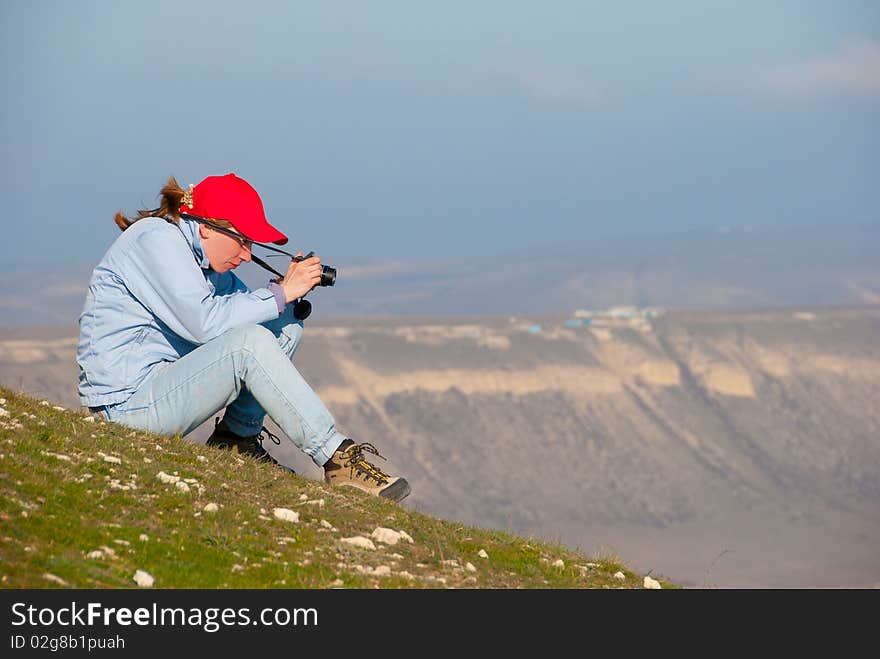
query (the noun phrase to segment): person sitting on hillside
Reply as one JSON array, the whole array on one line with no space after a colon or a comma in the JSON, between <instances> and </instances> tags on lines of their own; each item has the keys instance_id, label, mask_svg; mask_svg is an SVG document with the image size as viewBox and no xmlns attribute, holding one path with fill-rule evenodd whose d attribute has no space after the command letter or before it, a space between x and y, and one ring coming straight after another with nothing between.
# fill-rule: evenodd
<instances>
[{"instance_id":1,"label":"person sitting on hillside","mask_svg":"<svg viewBox=\"0 0 880 659\"><path fill-rule=\"evenodd\" d=\"M291 262L284 277L252 291L231 271L250 259L253 242L284 244L288 239L267 221L260 196L248 182L232 173L208 177L185 192L172 176L161 191L159 209L141 210L133 220L118 212L114 218L122 232L93 271L79 323L80 331L77 354L80 400L98 418L161 434L187 434L225 408L222 419L218 418L208 443L275 462L263 446L265 438L279 444L280 440L262 425L267 413L293 443L324 470L324 480L333 486L352 487L399 502L411 492L406 479L388 474L366 460L365 453L380 454L372 444L355 442L337 431L332 415L291 362L303 332L303 322L295 317L292 303L320 283L323 270L318 256ZM183 218L181 213L198 217L199 222Z\"/></svg>"}]
</instances>

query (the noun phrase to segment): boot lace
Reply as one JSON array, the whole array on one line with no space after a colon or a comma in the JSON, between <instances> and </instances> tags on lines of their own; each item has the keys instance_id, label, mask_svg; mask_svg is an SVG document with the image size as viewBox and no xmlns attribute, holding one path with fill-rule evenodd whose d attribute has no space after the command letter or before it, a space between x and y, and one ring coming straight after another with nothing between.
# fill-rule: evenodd
<instances>
[{"instance_id":1,"label":"boot lace","mask_svg":"<svg viewBox=\"0 0 880 659\"><path fill-rule=\"evenodd\" d=\"M253 438L258 442L261 449L265 451L266 450L263 446L264 440L268 439L272 441L276 446L281 444L280 438L267 429L265 426L262 426L261 431Z\"/></svg>"},{"instance_id":2,"label":"boot lace","mask_svg":"<svg viewBox=\"0 0 880 659\"><path fill-rule=\"evenodd\" d=\"M230 450L234 448L238 453L252 456L261 462L270 462L296 474L294 469L276 460L265 448L264 443L267 439L277 446L281 444L280 438L263 425L257 434L249 436L240 436L233 433L225 426L221 427L219 417L215 422L215 433L207 440L207 445Z\"/></svg>"},{"instance_id":3,"label":"boot lace","mask_svg":"<svg viewBox=\"0 0 880 659\"><path fill-rule=\"evenodd\" d=\"M369 443L355 443L345 449L342 455L342 466L350 468L350 474L352 477L356 471L359 474L364 474L366 479L372 478L380 485L386 484L390 476L379 469L373 464L365 459L364 454L365 452L373 454L384 460L384 456L381 456L375 446Z\"/></svg>"},{"instance_id":4,"label":"boot lace","mask_svg":"<svg viewBox=\"0 0 880 659\"><path fill-rule=\"evenodd\" d=\"M266 462L270 462L292 473L296 473L294 469L280 462L276 459L264 448L263 443L267 439L277 446L281 444L280 438L263 426L258 434L253 437L255 441L255 446L259 452L256 456L259 461ZM258 448L256 444L259 444Z\"/></svg>"}]
</instances>

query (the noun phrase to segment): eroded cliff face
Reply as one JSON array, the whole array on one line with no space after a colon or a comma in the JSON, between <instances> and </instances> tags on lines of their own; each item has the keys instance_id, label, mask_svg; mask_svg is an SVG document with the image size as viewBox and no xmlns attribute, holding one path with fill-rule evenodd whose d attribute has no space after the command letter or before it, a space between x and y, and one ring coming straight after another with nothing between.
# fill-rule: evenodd
<instances>
[{"instance_id":1,"label":"eroded cliff face","mask_svg":"<svg viewBox=\"0 0 880 659\"><path fill-rule=\"evenodd\" d=\"M566 328L561 318L432 324L375 325L310 331L299 364L334 413L343 431L382 447L415 486L410 504L446 517L538 535L588 549L603 547L638 559L647 569L659 567L650 550L679 530L690 539L681 545L669 544L664 553L687 555L704 537L718 540L688 567L682 556L670 562L683 581L721 585L796 585L801 578L812 585L863 585L880 580L880 558L871 559L868 544L880 547L880 313L876 309L735 314L672 314L648 323ZM799 541L771 559L773 545L791 524ZM821 550L830 563L820 568L802 554ZM706 574L713 556L729 553ZM541 322L541 332L525 331L531 322ZM848 543L858 547L853 561L847 555ZM742 563L764 563L752 573Z\"/></svg>"},{"instance_id":2,"label":"eroded cliff face","mask_svg":"<svg viewBox=\"0 0 880 659\"><path fill-rule=\"evenodd\" d=\"M475 319L460 321L379 320L311 324L294 362L335 415L339 429L360 441L373 442L390 461L383 464L406 475L414 487L406 505L471 524L511 529L593 551L607 550L689 585L748 586L867 586L880 581L880 335L880 308L744 313L672 313L655 319L597 320L588 326L566 327L564 317ZM37 378L41 368L65 363L56 353L72 345L0 341L0 366L5 386L16 387L15 376ZM320 477L319 470L294 449L285 447L277 454L307 476Z\"/></svg>"}]
</instances>

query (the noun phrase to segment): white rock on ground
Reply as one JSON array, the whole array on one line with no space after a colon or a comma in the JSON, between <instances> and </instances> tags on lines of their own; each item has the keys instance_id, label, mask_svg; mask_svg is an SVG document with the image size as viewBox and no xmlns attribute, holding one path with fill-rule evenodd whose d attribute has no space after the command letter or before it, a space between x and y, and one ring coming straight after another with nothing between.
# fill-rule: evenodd
<instances>
[{"instance_id":1,"label":"white rock on ground","mask_svg":"<svg viewBox=\"0 0 880 659\"><path fill-rule=\"evenodd\" d=\"M174 484L177 489L185 493L191 492L190 491L190 487L186 482L180 481L178 481L174 483Z\"/></svg>"},{"instance_id":2,"label":"white rock on ground","mask_svg":"<svg viewBox=\"0 0 880 659\"><path fill-rule=\"evenodd\" d=\"M380 565L375 568L372 573L375 576L391 576L391 570L390 566L384 565Z\"/></svg>"},{"instance_id":3,"label":"white rock on ground","mask_svg":"<svg viewBox=\"0 0 880 659\"><path fill-rule=\"evenodd\" d=\"M488 554L484 549L480 549L477 555L481 558L485 559L489 558Z\"/></svg>"},{"instance_id":4,"label":"white rock on ground","mask_svg":"<svg viewBox=\"0 0 880 659\"><path fill-rule=\"evenodd\" d=\"M400 533L391 529L383 527L376 527L371 535L372 539L385 544L392 545L396 545L402 537Z\"/></svg>"},{"instance_id":5,"label":"white rock on ground","mask_svg":"<svg viewBox=\"0 0 880 659\"><path fill-rule=\"evenodd\" d=\"M477 572L476 568L472 563L468 562L465 565L465 569L470 572Z\"/></svg>"},{"instance_id":6,"label":"white rock on ground","mask_svg":"<svg viewBox=\"0 0 880 659\"><path fill-rule=\"evenodd\" d=\"M218 504L212 502L207 504L206 504L203 509L204 512L208 513L212 513L216 512L220 509L219 508Z\"/></svg>"},{"instance_id":7,"label":"white rock on ground","mask_svg":"<svg viewBox=\"0 0 880 659\"><path fill-rule=\"evenodd\" d=\"M562 559L558 559L552 563L552 566L559 569L563 569L565 568L565 564L563 560Z\"/></svg>"},{"instance_id":8,"label":"white rock on ground","mask_svg":"<svg viewBox=\"0 0 880 659\"><path fill-rule=\"evenodd\" d=\"M155 581L153 576L148 573L148 572L138 569L133 576L133 579L136 584L141 587L152 587Z\"/></svg>"},{"instance_id":9,"label":"white rock on ground","mask_svg":"<svg viewBox=\"0 0 880 659\"><path fill-rule=\"evenodd\" d=\"M176 483L180 481L180 477L175 475L170 475L163 471L158 472L156 477L162 482L167 484L171 484Z\"/></svg>"},{"instance_id":10,"label":"white rock on ground","mask_svg":"<svg viewBox=\"0 0 880 659\"><path fill-rule=\"evenodd\" d=\"M643 582L643 587L647 589L660 589L662 588L660 583L649 576L645 576Z\"/></svg>"},{"instance_id":11,"label":"white rock on ground","mask_svg":"<svg viewBox=\"0 0 880 659\"><path fill-rule=\"evenodd\" d=\"M620 571L618 571L613 575L615 579L624 580L626 578L624 573Z\"/></svg>"},{"instance_id":12,"label":"white rock on ground","mask_svg":"<svg viewBox=\"0 0 880 659\"><path fill-rule=\"evenodd\" d=\"M299 513L286 508L277 507L273 509L273 513L274 517L278 519L283 521L294 522L299 522Z\"/></svg>"},{"instance_id":13,"label":"white rock on ground","mask_svg":"<svg viewBox=\"0 0 880 659\"><path fill-rule=\"evenodd\" d=\"M53 574L49 573L43 573L43 578L51 582L56 583L62 586L67 586L69 585L66 581L59 577Z\"/></svg>"},{"instance_id":14,"label":"white rock on ground","mask_svg":"<svg viewBox=\"0 0 880 659\"><path fill-rule=\"evenodd\" d=\"M149 536L146 534L140 534L139 536L139 540L145 542L149 540Z\"/></svg>"},{"instance_id":15,"label":"white rock on ground","mask_svg":"<svg viewBox=\"0 0 880 659\"><path fill-rule=\"evenodd\" d=\"M101 546L97 549L87 553L85 557L92 559L113 558L117 557L115 551L111 548L107 546Z\"/></svg>"},{"instance_id":16,"label":"white rock on ground","mask_svg":"<svg viewBox=\"0 0 880 659\"><path fill-rule=\"evenodd\" d=\"M400 535L402 540L404 540L412 544L414 541L412 537L409 534L402 530L397 530Z\"/></svg>"},{"instance_id":17,"label":"white rock on ground","mask_svg":"<svg viewBox=\"0 0 880 659\"><path fill-rule=\"evenodd\" d=\"M376 548L373 542L369 538L362 536L353 536L355 537L343 538L342 537L341 542L357 547L370 550L375 550Z\"/></svg>"}]
</instances>

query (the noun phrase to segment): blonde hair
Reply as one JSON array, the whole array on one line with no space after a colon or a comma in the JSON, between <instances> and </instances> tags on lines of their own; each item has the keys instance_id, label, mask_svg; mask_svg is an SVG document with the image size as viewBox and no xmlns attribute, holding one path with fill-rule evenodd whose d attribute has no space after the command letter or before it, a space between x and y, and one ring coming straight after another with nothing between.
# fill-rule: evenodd
<instances>
[{"instance_id":1,"label":"blonde hair","mask_svg":"<svg viewBox=\"0 0 880 659\"><path fill-rule=\"evenodd\" d=\"M129 218L120 211L116 212L114 219L117 226L124 231L137 221L146 217L159 217L179 226L180 216L179 209L182 204L185 192L172 175L159 193L160 201L159 207L155 209L140 209L134 218ZM222 228L232 229L233 225L228 220L205 218Z\"/></svg>"}]
</instances>

